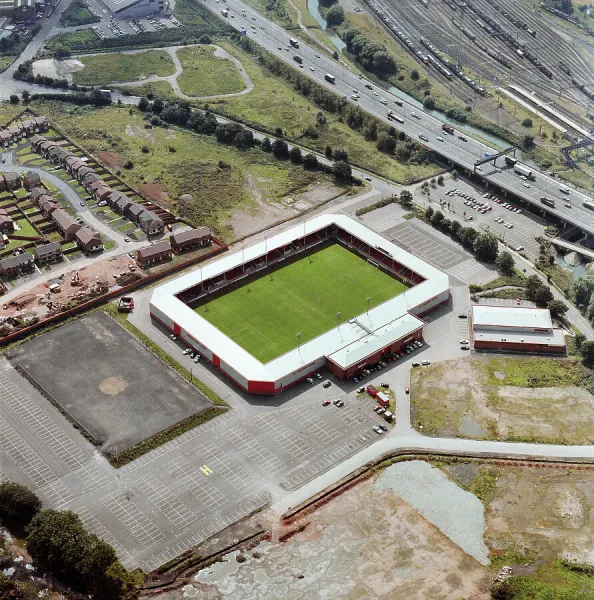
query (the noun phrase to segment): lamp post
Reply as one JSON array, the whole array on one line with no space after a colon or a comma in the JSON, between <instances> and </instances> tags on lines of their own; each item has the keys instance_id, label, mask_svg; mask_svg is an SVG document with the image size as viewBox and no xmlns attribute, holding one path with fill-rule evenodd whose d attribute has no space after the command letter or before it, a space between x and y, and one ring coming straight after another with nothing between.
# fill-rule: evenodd
<instances>
[{"instance_id":1,"label":"lamp post","mask_svg":"<svg viewBox=\"0 0 594 600\"><path fill-rule=\"evenodd\" d=\"M300 348L301 332L298 332L296 335L298 343L298 348Z\"/></svg>"},{"instance_id":2,"label":"lamp post","mask_svg":"<svg viewBox=\"0 0 594 600\"><path fill-rule=\"evenodd\" d=\"M367 315L369 312L369 307L371 298L369 297L366 298L367 308Z\"/></svg>"},{"instance_id":3,"label":"lamp post","mask_svg":"<svg viewBox=\"0 0 594 600\"><path fill-rule=\"evenodd\" d=\"M337 326L339 330L340 325L341 311L339 311L336 313L337 321Z\"/></svg>"}]
</instances>

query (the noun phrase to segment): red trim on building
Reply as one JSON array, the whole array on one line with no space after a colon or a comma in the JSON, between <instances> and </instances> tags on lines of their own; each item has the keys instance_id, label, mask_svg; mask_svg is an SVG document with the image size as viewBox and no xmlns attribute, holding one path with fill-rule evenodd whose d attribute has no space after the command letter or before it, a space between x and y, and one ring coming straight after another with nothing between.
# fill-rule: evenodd
<instances>
[{"instance_id":1,"label":"red trim on building","mask_svg":"<svg viewBox=\"0 0 594 600\"><path fill-rule=\"evenodd\" d=\"M213 365L220 369L220 361L221 363L220 357L213 353L213 356L212 361Z\"/></svg>"},{"instance_id":2,"label":"red trim on building","mask_svg":"<svg viewBox=\"0 0 594 600\"><path fill-rule=\"evenodd\" d=\"M275 382L271 381L253 381L249 380L248 383L248 392L250 393L268 395L274 395L277 393L275 389Z\"/></svg>"},{"instance_id":3,"label":"red trim on building","mask_svg":"<svg viewBox=\"0 0 594 600\"><path fill-rule=\"evenodd\" d=\"M173 333L181 337L181 326L178 324L174 322Z\"/></svg>"}]
</instances>

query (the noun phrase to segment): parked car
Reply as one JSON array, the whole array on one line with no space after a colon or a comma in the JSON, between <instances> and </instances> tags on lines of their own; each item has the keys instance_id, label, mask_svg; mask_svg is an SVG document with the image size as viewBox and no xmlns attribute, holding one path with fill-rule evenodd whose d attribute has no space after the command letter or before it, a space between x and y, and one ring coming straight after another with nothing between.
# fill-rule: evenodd
<instances>
[{"instance_id":1,"label":"parked car","mask_svg":"<svg viewBox=\"0 0 594 600\"><path fill-rule=\"evenodd\" d=\"M331 386L331 382L330 381L326 381L325 383L324 381L323 387L325 388L329 388Z\"/></svg>"},{"instance_id":2,"label":"parked car","mask_svg":"<svg viewBox=\"0 0 594 600\"><path fill-rule=\"evenodd\" d=\"M194 363L198 363L200 361L201 357L201 355L200 354L196 354L195 358L194 359Z\"/></svg>"},{"instance_id":3,"label":"parked car","mask_svg":"<svg viewBox=\"0 0 594 600\"><path fill-rule=\"evenodd\" d=\"M410 391L409 386L406 386L405 389L405 394L409 394Z\"/></svg>"},{"instance_id":4,"label":"parked car","mask_svg":"<svg viewBox=\"0 0 594 600\"><path fill-rule=\"evenodd\" d=\"M364 386L357 388L357 393L360 394L365 392L366 388Z\"/></svg>"},{"instance_id":5,"label":"parked car","mask_svg":"<svg viewBox=\"0 0 594 600\"><path fill-rule=\"evenodd\" d=\"M305 380L311 385L315 384L314 383L314 382L313 378L309 377Z\"/></svg>"},{"instance_id":6,"label":"parked car","mask_svg":"<svg viewBox=\"0 0 594 600\"><path fill-rule=\"evenodd\" d=\"M186 348L183 352L182 354L185 355L187 355L191 353L191 349L190 348Z\"/></svg>"},{"instance_id":7,"label":"parked car","mask_svg":"<svg viewBox=\"0 0 594 600\"><path fill-rule=\"evenodd\" d=\"M458 342L462 345L464 345L468 344L468 340L462 339Z\"/></svg>"},{"instance_id":8,"label":"parked car","mask_svg":"<svg viewBox=\"0 0 594 600\"><path fill-rule=\"evenodd\" d=\"M389 383L385 382L380 383L381 387L389 388L390 387Z\"/></svg>"},{"instance_id":9,"label":"parked car","mask_svg":"<svg viewBox=\"0 0 594 600\"><path fill-rule=\"evenodd\" d=\"M327 406L331 404L331 400L329 399L325 400L322 403L323 406Z\"/></svg>"},{"instance_id":10,"label":"parked car","mask_svg":"<svg viewBox=\"0 0 594 600\"><path fill-rule=\"evenodd\" d=\"M462 319L467 319L468 317L468 315L463 313L462 315L461 313L458 317Z\"/></svg>"},{"instance_id":11,"label":"parked car","mask_svg":"<svg viewBox=\"0 0 594 600\"><path fill-rule=\"evenodd\" d=\"M376 425L377 426L373 426L373 429L376 433L380 435L383 434L383 430L378 426Z\"/></svg>"},{"instance_id":12,"label":"parked car","mask_svg":"<svg viewBox=\"0 0 594 600\"><path fill-rule=\"evenodd\" d=\"M321 380L323 378L321 374L319 373L315 373L314 376L319 380Z\"/></svg>"},{"instance_id":13,"label":"parked car","mask_svg":"<svg viewBox=\"0 0 594 600\"><path fill-rule=\"evenodd\" d=\"M413 362L412 365L414 367L419 367L420 365L420 363L418 362Z\"/></svg>"},{"instance_id":14,"label":"parked car","mask_svg":"<svg viewBox=\"0 0 594 600\"><path fill-rule=\"evenodd\" d=\"M388 431L387 425L386 427L383 423L381 423L377 426L381 427L379 428L385 432Z\"/></svg>"},{"instance_id":15,"label":"parked car","mask_svg":"<svg viewBox=\"0 0 594 600\"><path fill-rule=\"evenodd\" d=\"M177 340L177 336L178 335L172 334L169 336L171 340L175 341Z\"/></svg>"},{"instance_id":16,"label":"parked car","mask_svg":"<svg viewBox=\"0 0 594 600\"><path fill-rule=\"evenodd\" d=\"M344 406L344 402L341 400L337 400L339 401L334 401L335 406L340 407Z\"/></svg>"},{"instance_id":17,"label":"parked car","mask_svg":"<svg viewBox=\"0 0 594 600\"><path fill-rule=\"evenodd\" d=\"M429 360L424 360L422 362L421 360L421 364L424 366L427 366L431 364Z\"/></svg>"},{"instance_id":18,"label":"parked car","mask_svg":"<svg viewBox=\"0 0 594 600\"><path fill-rule=\"evenodd\" d=\"M468 350L470 349L468 345L464 345L460 347L462 348L460 349L464 350Z\"/></svg>"}]
</instances>

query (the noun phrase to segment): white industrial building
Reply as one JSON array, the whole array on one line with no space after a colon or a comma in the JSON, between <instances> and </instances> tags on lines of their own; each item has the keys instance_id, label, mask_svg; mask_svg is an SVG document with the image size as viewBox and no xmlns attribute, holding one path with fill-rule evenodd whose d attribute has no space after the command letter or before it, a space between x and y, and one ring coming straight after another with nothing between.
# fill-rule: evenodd
<instances>
[{"instance_id":1,"label":"white industrial building","mask_svg":"<svg viewBox=\"0 0 594 600\"><path fill-rule=\"evenodd\" d=\"M165 14L169 12L169 4L168 0L103 0L104 3L116 18L126 19L131 18L139 18L156 14Z\"/></svg>"}]
</instances>

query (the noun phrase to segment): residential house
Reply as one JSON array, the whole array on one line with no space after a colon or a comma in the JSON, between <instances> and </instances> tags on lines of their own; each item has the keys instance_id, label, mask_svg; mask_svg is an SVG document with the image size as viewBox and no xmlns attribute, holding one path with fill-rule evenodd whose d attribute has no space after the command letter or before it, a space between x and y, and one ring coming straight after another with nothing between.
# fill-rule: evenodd
<instances>
[{"instance_id":1,"label":"residential house","mask_svg":"<svg viewBox=\"0 0 594 600\"><path fill-rule=\"evenodd\" d=\"M37 205L38 203L38 199L43 195L47 194L46 189L42 187L34 187L34 188L30 190L30 201Z\"/></svg>"},{"instance_id":2,"label":"residential house","mask_svg":"<svg viewBox=\"0 0 594 600\"><path fill-rule=\"evenodd\" d=\"M0 233L12 233L14 230L14 223L12 218L8 214L6 210L0 208Z\"/></svg>"},{"instance_id":3,"label":"residential house","mask_svg":"<svg viewBox=\"0 0 594 600\"><path fill-rule=\"evenodd\" d=\"M46 117L44 116L38 116L33 119L35 123L36 127L36 131L47 131L49 128L49 123Z\"/></svg>"},{"instance_id":4,"label":"residential house","mask_svg":"<svg viewBox=\"0 0 594 600\"><path fill-rule=\"evenodd\" d=\"M61 154L63 151L58 145L54 145L49 148L48 149L46 153L47 157L52 163L57 164L59 163L59 159Z\"/></svg>"},{"instance_id":5,"label":"residential house","mask_svg":"<svg viewBox=\"0 0 594 600\"><path fill-rule=\"evenodd\" d=\"M39 203L39 208L46 218L49 218L59 207L58 203L52 198L48 196L44 196L45 199Z\"/></svg>"},{"instance_id":6,"label":"residential house","mask_svg":"<svg viewBox=\"0 0 594 600\"><path fill-rule=\"evenodd\" d=\"M0 174L0 192L4 191L7 189L5 180L4 179Z\"/></svg>"},{"instance_id":7,"label":"residential house","mask_svg":"<svg viewBox=\"0 0 594 600\"><path fill-rule=\"evenodd\" d=\"M12 141L12 137L11 133L7 130L3 130L1 131L0 132L0 145L4 147L8 147Z\"/></svg>"},{"instance_id":8,"label":"residential house","mask_svg":"<svg viewBox=\"0 0 594 600\"><path fill-rule=\"evenodd\" d=\"M171 259L171 247L168 240L164 240L156 244L143 248L137 251L137 261L143 266L153 265Z\"/></svg>"},{"instance_id":9,"label":"residential house","mask_svg":"<svg viewBox=\"0 0 594 600\"><path fill-rule=\"evenodd\" d=\"M34 258L32 254L28 253L23 253L0 260L0 274L7 277L13 277L30 271L34 269Z\"/></svg>"},{"instance_id":10,"label":"residential house","mask_svg":"<svg viewBox=\"0 0 594 600\"><path fill-rule=\"evenodd\" d=\"M152 211L147 210L139 215L138 220L138 224L143 231L148 235L155 235L161 233L163 233L165 225L162 219Z\"/></svg>"},{"instance_id":11,"label":"residential house","mask_svg":"<svg viewBox=\"0 0 594 600\"><path fill-rule=\"evenodd\" d=\"M117 201L121 198L127 198L127 196L123 193L122 192L117 190L113 190L113 192L108 196L107 201L111 208L115 207ZM130 204L131 206L131 201Z\"/></svg>"},{"instance_id":12,"label":"residential house","mask_svg":"<svg viewBox=\"0 0 594 600\"><path fill-rule=\"evenodd\" d=\"M32 171L28 171L25 175L23 179L23 184L26 190L30 190L41 185L41 180L40 175L36 172Z\"/></svg>"},{"instance_id":13,"label":"residential house","mask_svg":"<svg viewBox=\"0 0 594 600\"><path fill-rule=\"evenodd\" d=\"M17 189L21 187L21 179L19 173L13 172L2 173L5 181L6 189L12 190Z\"/></svg>"},{"instance_id":14,"label":"residential house","mask_svg":"<svg viewBox=\"0 0 594 600\"><path fill-rule=\"evenodd\" d=\"M16 126L9 126L7 129L10 133L12 137L12 140L16 142L17 141L23 138L23 133L20 127Z\"/></svg>"},{"instance_id":15,"label":"residential house","mask_svg":"<svg viewBox=\"0 0 594 600\"><path fill-rule=\"evenodd\" d=\"M128 211L128 210L132 205L131 201L123 194L118 199L113 206L113 208L117 213L121 215L125 215Z\"/></svg>"},{"instance_id":16,"label":"residential house","mask_svg":"<svg viewBox=\"0 0 594 600\"><path fill-rule=\"evenodd\" d=\"M81 168L79 168L76 172L76 176L79 181L82 181L84 177L88 174L94 173L94 171L92 168L85 165Z\"/></svg>"},{"instance_id":17,"label":"residential house","mask_svg":"<svg viewBox=\"0 0 594 600\"><path fill-rule=\"evenodd\" d=\"M31 148L34 152L39 153L40 149L40 145L44 142L48 141L46 137L44 136L39 135L35 135L31 138L30 142Z\"/></svg>"},{"instance_id":18,"label":"residential house","mask_svg":"<svg viewBox=\"0 0 594 600\"><path fill-rule=\"evenodd\" d=\"M100 177L96 173L92 172L94 173L87 173L81 180L82 185L84 186L87 191L89 191L89 186L93 183L97 181L101 181Z\"/></svg>"},{"instance_id":19,"label":"residential house","mask_svg":"<svg viewBox=\"0 0 594 600\"><path fill-rule=\"evenodd\" d=\"M67 166L66 165L66 160L74 155L70 150L66 150L64 148L59 156L59 164L63 167Z\"/></svg>"},{"instance_id":20,"label":"residential house","mask_svg":"<svg viewBox=\"0 0 594 600\"><path fill-rule=\"evenodd\" d=\"M103 243L99 233L86 227L82 227L75 233L75 240L79 249L87 253L102 250L103 248Z\"/></svg>"},{"instance_id":21,"label":"residential house","mask_svg":"<svg viewBox=\"0 0 594 600\"><path fill-rule=\"evenodd\" d=\"M141 214L147 210L144 206L134 203L133 203L128 207L127 211L129 218L136 223L139 224L138 220Z\"/></svg>"},{"instance_id":22,"label":"residential house","mask_svg":"<svg viewBox=\"0 0 594 600\"><path fill-rule=\"evenodd\" d=\"M207 227L203 227L177 233L170 236L171 246L175 254L209 245L211 242L211 230Z\"/></svg>"},{"instance_id":23,"label":"residential house","mask_svg":"<svg viewBox=\"0 0 594 600\"><path fill-rule=\"evenodd\" d=\"M77 171L82 167L86 166L86 162L79 157L72 156L65 159L65 163L67 171L72 175L75 176Z\"/></svg>"},{"instance_id":24,"label":"residential house","mask_svg":"<svg viewBox=\"0 0 594 600\"><path fill-rule=\"evenodd\" d=\"M30 199L33 204L38 205L40 197L47 194L46 188L39 186L35 187L30 190Z\"/></svg>"},{"instance_id":25,"label":"residential house","mask_svg":"<svg viewBox=\"0 0 594 600\"><path fill-rule=\"evenodd\" d=\"M19 125L24 135L27 136L32 135L35 131L35 124L33 120L23 120Z\"/></svg>"},{"instance_id":26,"label":"residential house","mask_svg":"<svg viewBox=\"0 0 594 600\"><path fill-rule=\"evenodd\" d=\"M59 208L53 212L52 219L65 238L70 240L73 239L76 233L81 227L81 225L63 209Z\"/></svg>"},{"instance_id":27,"label":"residential house","mask_svg":"<svg viewBox=\"0 0 594 600\"><path fill-rule=\"evenodd\" d=\"M99 179L91 183L88 188L89 193L92 197L98 201L107 200L108 196L113 192L113 189L108 186L103 180Z\"/></svg>"},{"instance_id":28,"label":"residential house","mask_svg":"<svg viewBox=\"0 0 594 600\"><path fill-rule=\"evenodd\" d=\"M57 144L53 141L48 140L39 143L39 148L38 152L43 156L47 158L48 156L49 150L53 148L57 148Z\"/></svg>"},{"instance_id":29,"label":"residential house","mask_svg":"<svg viewBox=\"0 0 594 600\"><path fill-rule=\"evenodd\" d=\"M63 255L62 248L60 242L52 242L35 248L34 253L34 258L37 263L40 264L54 263L62 259Z\"/></svg>"}]
</instances>

